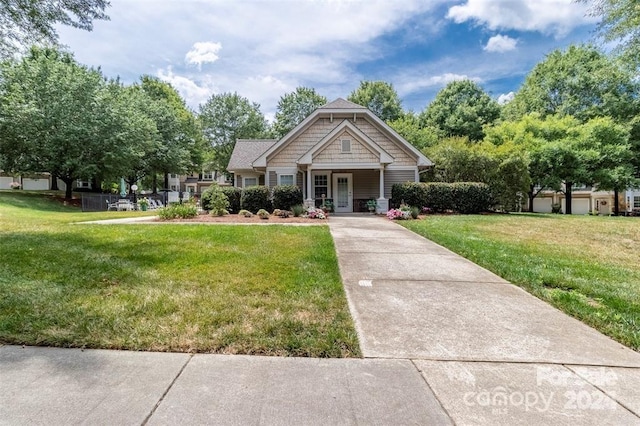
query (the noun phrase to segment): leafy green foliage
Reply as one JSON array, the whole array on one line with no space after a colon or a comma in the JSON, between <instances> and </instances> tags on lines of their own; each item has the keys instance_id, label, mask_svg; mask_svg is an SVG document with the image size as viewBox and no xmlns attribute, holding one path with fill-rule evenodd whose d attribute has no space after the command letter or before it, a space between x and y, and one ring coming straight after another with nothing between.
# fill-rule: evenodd
<instances>
[{"instance_id":1,"label":"leafy green foliage","mask_svg":"<svg viewBox=\"0 0 640 426\"><path fill-rule=\"evenodd\" d=\"M303 195L301 190L295 185L281 185L273 187L272 193L273 207L276 209L286 210L290 210L292 206L302 204L303 200Z\"/></svg>"},{"instance_id":2,"label":"leafy green foliage","mask_svg":"<svg viewBox=\"0 0 640 426\"><path fill-rule=\"evenodd\" d=\"M241 202L242 190L239 188L231 186L221 186L220 189L224 195L226 195L229 202L229 208L228 206L229 211L234 212L239 212L241 209Z\"/></svg>"},{"instance_id":3,"label":"leafy green foliage","mask_svg":"<svg viewBox=\"0 0 640 426\"><path fill-rule=\"evenodd\" d=\"M278 139L285 135L300 123L316 109L326 104L328 99L316 93L315 89L304 87L297 87L295 91L284 95L280 99L277 106L273 129Z\"/></svg>"},{"instance_id":4,"label":"leafy green foliage","mask_svg":"<svg viewBox=\"0 0 640 426\"><path fill-rule=\"evenodd\" d=\"M529 113L536 112L544 118L550 115L572 116L584 123L594 117L609 116L617 120L629 119L637 114L638 110L637 98L640 91L639 85L633 74L592 46L574 46L564 51L558 50L553 51L528 74L521 88L516 94L513 100L503 107L503 117L514 121Z\"/></svg>"},{"instance_id":5,"label":"leafy green foliage","mask_svg":"<svg viewBox=\"0 0 640 426\"><path fill-rule=\"evenodd\" d=\"M637 69L640 65L640 30L638 24L640 17L640 10L637 6L636 0L576 0L583 3L590 3L592 6L589 13L592 16L600 16L602 19L598 26L598 32L600 37L607 43L618 42L616 49L617 53L621 54L623 59Z\"/></svg>"},{"instance_id":6,"label":"leafy green foliage","mask_svg":"<svg viewBox=\"0 0 640 426\"><path fill-rule=\"evenodd\" d=\"M197 208L194 204L188 203L173 203L168 206L158 210L158 214L159 218L163 220L180 219L185 219L192 218L197 216Z\"/></svg>"},{"instance_id":7,"label":"leafy green foliage","mask_svg":"<svg viewBox=\"0 0 640 426\"><path fill-rule=\"evenodd\" d=\"M361 81L360 86L349 95L347 99L352 102L365 107L370 110L381 119L386 122L397 120L403 115L403 111L400 99L397 93L391 84L383 81Z\"/></svg>"},{"instance_id":8,"label":"leafy green foliage","mask_svg":"<svg viewBox=\"0 0 640 426\"><path fill-rule=\"evenodd\" d=\"M396 132L416 148L422 150L434 145L438 142L438 129L431 127L422 127L419 118L411 111L396 119L388 122L389 126L393 128Z\"/></svg>"},{"instance_id":9,"label":"leafy green foliage","mask_svg":"<svg viewBox=\"0 0 640 426\"><path fill-rule=\"evenodd\" d=\"M16 0L3 0L0 4L0 57L9 57L20 47L41 43L56 44L58 40L55 24L62 24L85 30L92 31L94 20L108 20L109 18L104 12L105 8L111 4L106 0L65 0L64 2L51 0L30 1Z\"/></svg>"},{"instance_id":10,"label":"leafy green foliage","mask_svg":"<svg viewBox=\"0 0 640 426\"><path fill-rule=\"evenodd\" d=\"M464 214L470 214L483 212L488 210L494 205L492 194L488 185L481 183L460 182L456 183L420 183L409 182L400 184L393 184L392 189L392 197L394 204L398 205L403 202L412 207L428 207L434 212L455 211Z\"/></svg>"},{"instance_id":11,"label":"leafy green foliage","mask_svg":"<svg viewBox=\"0 0 640 426\"><path fill-rule=\"evenodd\" d=\"M212 215L216 215L221 216L225 214L230 207L230 203L228 198L223 191L221 187L214 183L202 193L201 204L203 210L210 211Z\"/></svg>"},{"instance_id":12,"label":"leafy green foliage","mask_svg":"<svg viewBox=\"0 0 640 426\"><path fill-rule=\"evenodd\" d=\"M242 192L241 201L241 208L256 213L257 211L262 209L267 210L271 210L270 193L269 189L265 186L251 186L253 187L244 188Z\"/></svg>"},{"instance_id":13,"label":"leafy green foliage","mask_svg":"<svg viewBox=\"0 0 640 426\"><path fill-rule=\"evenodd\" d=\"M206 141L212 149L211 165L214 170L226 172L231 154L238 139L250 139L263 137L267 130L267 124L264 116L260 111L260 105L252 102L236 93L224 93L217 95L213 95L199 108L198 119Z\"/></svg>"},{"instance_id":14,"label":"leafy green foliage","mask_svg":"<svg viewBox=\"0 0 640 426\"><path fill-rule=\"evenodd\" d=\"M438 130L441 137L467 137L472 141L481 141L484 136L483 127L496 121L500 113L500 107L479 85L470 80L452 81L436 95L436 97L420 115L421 127L433 127Z\"/></svg>"}]
</instances>

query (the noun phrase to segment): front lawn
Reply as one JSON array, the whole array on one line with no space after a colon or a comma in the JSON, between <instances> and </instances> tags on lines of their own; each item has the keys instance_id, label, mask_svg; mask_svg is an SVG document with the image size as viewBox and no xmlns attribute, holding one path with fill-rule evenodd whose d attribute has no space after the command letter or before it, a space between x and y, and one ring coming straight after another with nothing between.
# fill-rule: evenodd
<instances>
[{"instance_id":1,"label":"front lawn","mask_svg":"<svg viewBox=\"0 0 640 426\"><path fill-rule=\"evenodd\" d=\"M325 357L360 356L357 339L341 284L333 243L327 227L168 225L79 225L71 222L126 216L133 212L82 213L36 195L15 191L1 191L0 199L0 343L165 351L203 352Z\"/></svg>"},{"instance_id":2,"label":"front lawn","mask_svg":"<svg viewBox=\"0 0 640 426\"><path fill-rule=\"evenodd\" d=\"M521 214L504 215L473 215L427 216L424 220L400 222L406 227L444 246L486 268L635 350L640 350L640 220L635 218Z\"/></svg>"}]
</instances>

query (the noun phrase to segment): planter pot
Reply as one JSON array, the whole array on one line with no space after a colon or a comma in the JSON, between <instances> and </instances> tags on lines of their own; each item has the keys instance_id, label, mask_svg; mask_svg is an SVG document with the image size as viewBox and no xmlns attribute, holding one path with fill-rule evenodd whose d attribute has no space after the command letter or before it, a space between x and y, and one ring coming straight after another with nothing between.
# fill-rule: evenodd
<instances>
[{"instance_id":1,"label":"planter pot","mask_svg":"<svg viewBox=\"0 0 640 426\"><path fill-rule=\"evenodd\" d=\"M148 206L146 205L141 205L140 207L141 211L147 211Z\"/></svg>"}]
</instances>

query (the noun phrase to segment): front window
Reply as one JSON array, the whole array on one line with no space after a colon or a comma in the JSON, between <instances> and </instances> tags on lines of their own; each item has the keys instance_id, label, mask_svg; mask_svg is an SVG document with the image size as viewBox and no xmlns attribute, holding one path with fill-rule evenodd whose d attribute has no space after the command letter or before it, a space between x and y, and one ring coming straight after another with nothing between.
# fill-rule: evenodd
<instances>
[{"instance_id":1,"label":"front window","mask_svg":"<svg viewBox=\"0 0 640 426\"><path fill-rule=\"evenodd\" d=\"M244 180L244 186L245 188L258 185L258 182L256 177L245 177Z\"/></svg>"},{"instance_id":2,"label":"front window","mask_svg":"<svg viewBox=\"0 0 640 426\"><path fill-rule=\"evenodd\" d=\"M634 196L634 201L633 203L634 209L640 209L640 196Z\"/></svg>"},{"instance_id":3,"label":"front window","mask_svg":"<svg viewBox=\"0 0 640 426\"><path fill-rule=\"evenodd\" d=\"M213 180L213 172L209 172L211 171L207 172L203 172L202 175L202 180L209 181Z\"/></svg>"},{"instance_id":4,"label":"front window","mask_svg":"<svg viewBox=\"0 0 640 426\"><path fill-rule=\"evenodd\" d=\"M279 185L294 185L294 175L292 174L285 174L283 175L279 175Z\"/></svg>"},{"instance_id":5,"label":"front window","mask_svg":"<svg viewBox=\"0 0 640 426\"><path fill-rule=\"evenodd\" d=\"M328 175L314 175L314 198L318 199L322 197L323 193L326 197L329 197L328 190Z\"/></svg>"}]
</instances>

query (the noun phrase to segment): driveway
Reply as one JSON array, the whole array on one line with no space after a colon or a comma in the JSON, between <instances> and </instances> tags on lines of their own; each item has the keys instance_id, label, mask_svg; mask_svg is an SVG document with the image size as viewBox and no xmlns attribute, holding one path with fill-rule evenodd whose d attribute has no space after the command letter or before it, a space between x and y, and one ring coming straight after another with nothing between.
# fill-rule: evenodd
<instances>
[{"instance_id":1,"label":"driveway","mask_svg":"<svg viewBox=\"0 0 640 426\"><path fill-rule=\"evenodd\" d=\"M492 273L383 217L365 215L331 216L329 223L338 255L340 271L365 358L411 359L454 422L462 424L593 423L640 424L640 391L634 383L640 383L640 355L534 297Z\"/></svg>"}]
</instances>

